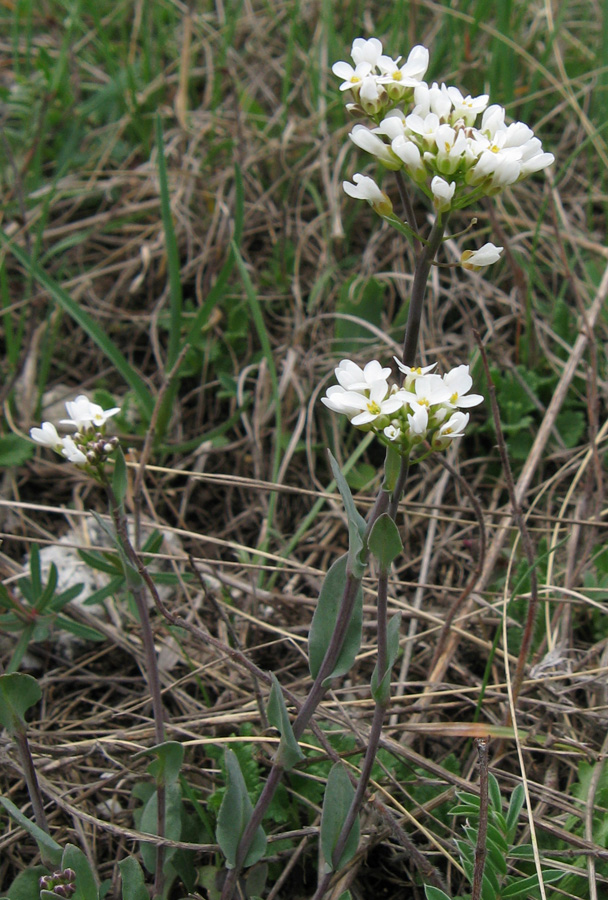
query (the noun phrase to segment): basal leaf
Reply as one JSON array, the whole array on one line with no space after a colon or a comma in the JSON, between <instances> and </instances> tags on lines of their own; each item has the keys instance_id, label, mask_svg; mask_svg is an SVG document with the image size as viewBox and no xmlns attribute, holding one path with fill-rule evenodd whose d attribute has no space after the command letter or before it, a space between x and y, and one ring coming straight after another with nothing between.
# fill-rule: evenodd
<instances>
[{"instance_id":1,"label":"basal leaf","mask_svg":"<svg viewBox=\"0 0 608 900\"><path fill-rule=\"evenodd\" d=\"M122 900L149 900L149 894L146 887L143 872L139 863L134 857L127 857L119 862L122 884Z\"/></svg>"},{"instance_id":2,"label":"basal leaf","mask_svg":"<svg viewBox=\"0 0 608 900\"><path fill-rule=\"evenodd\" d=\"M36 679L29 675L21 673L13 673L0 675L0 724L12 734L22 729L25 724L24 714L28 709L39 701L41 697L41 690Z\"/></svg>"},{"instance_id":3,"label":"basal leaf","mask_svg":"<svg viewBox=\"0 0 608 900\"><path fill-rule=\"evenodd\" d=\"M61 864L61 869L72 868L76 875L75 883L76 887L76 891L72 896L73 900L97 900L99 895L99 891L97 883L89 862L85 854L79 848L72 844L67 844L63 853Z\"/></svg>"}]
</instances>

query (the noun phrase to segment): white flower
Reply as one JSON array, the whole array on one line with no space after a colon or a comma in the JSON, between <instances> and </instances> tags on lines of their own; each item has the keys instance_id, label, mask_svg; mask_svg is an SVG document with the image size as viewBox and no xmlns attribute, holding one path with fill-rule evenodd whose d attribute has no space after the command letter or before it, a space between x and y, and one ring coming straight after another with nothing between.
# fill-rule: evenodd
<instances>
[{"instance_id":1,"label":"white flower","mask_svg":"<svg viewBox=\"0 0 608 900\"><path fill-rule=\"evenodd\" d=\"M495 104L488 107L483 114L480 131L488 137L492 138L496 132L505 130L505 118L506 112L504 108L499 105Z\"/></svg>"},{"instance_id":2,"label":"white flower","mask_svg":"<svg viewBox=\"0 0 608 900\"><path fill-rule=\"evenodd\" d=\"M464 413L457 411L443 424L433 436L432 445L434 449L445 449L449 444L453 438L462 437L470 417L468 413Z\"/></svg>"},{"instance_id":3,"label":"white flower","mask_svg":"<svg viewBox=\"0 0 608 900\"><path fill-rule=\"evenodd\" d=\"M121 408L113 408L105 411L100 405L93 403L84 395L78 395L75 400L66 402L66 409L70 418L59 421L62 424L74 425L79 430L84 429L101 428L109 418L117 414Z\"/></svg>"},{"instance_id":4,"label":"white flower","mask_svg":"<svg viewBox=\"0 0 608 900\"><path fill-rule=\"evenodd\" d=\"M403 386L405 390L410 391L416 379L428 374L436 367L437 362L425 367L418 366L416 367L411 367L404 364L395 356L393 357L399 369L405 377Z\"/></svg>"},{"instance_id":5,"label":"white flower","mask_svg":"<svg viewBox=\"0 0 608 900\"><path fill-rule=\"evenodd\" d=\"M408 418L411 432L416 435L424 435L428 425L429 414L432 407L446 403L450 397L450 389L439 375L429 374L422 374L417 376L410 390L403 389L396 394L401 396L403 403L407 403L412 411Z\"/></svg>"},{"instance_id":6,"label":"white flower","mask_svg":"<svg viewBox=\"0 0 608 900\"><path fill-rule=\"evenodd\" d=\"M478 249L474 251L466 250L462 253L460 263L466 269L476 271L483 267L491 265L499 260L504 247L499 247L490 242L488 242Z\"/></svg>"},{"instance_id":7,"label":"white flower","mask_svg":"<svg viewBox=\"0 0 608 900\"><path fill-rule=\"evenodd\" d=\"M394 60L387 56L379 56L377 65L383 76L378 80L385 84L395 84L405 87L415 87L423 78L428 67L429 59L429 52L427 48L421 45L417 45L410 52L407 62L399 66L400 58Z\"/></svg>"},{"instance_id":8,"label":"white flower","mask_svg":"<svg viewBox=\"0 0 608 900\"><path fill-rule=\"evenodd\" d=\"M392 203L388 196L381 190L372 178L359 174L354 174L353 179L354 185L347 181L343 182L343 188L346 194L356 199L366 200L374 209L379 214L385 216L391 215L393 211Z\"/></svg>"},{"instance_id":9,"label":"white flower","mask_svg":"<svg viewBox=\"0 0 608 900\"><path fill-rule=\"evenodd\" d=\"M408 413L407 417L409 425L410 435L417 437L425 437L428 426L428 409L423 405L413 407L413 413Z\"/></svg>"},{"instance_id":10,"label":"white flower","mask_svg":"<svg viewBox=\"0 0 608 900\"><path fill-rule=\"evenodd\" d=\"M354 69L349 63L342 61L338 61L332 67L332 72L344 81L340 86L341 91L360 88L364 78L370 74L372 67L369 63L365 62L359 63Z\"/></svg>"},{"instance_id":11,"label":"white flower","mask_svg":"<svg viewBox=\"0 0 608 900\"><path fill-rule=\"evenodd\" d=\"M381 139L369 129L360 124L356 124L349 136L355 145L377 157L387 168L395 170L401 168L401 162L395 158L390 149Z\"/></svg>"},{"instance_id":12,"label":"white flower","mask_svg":"<svg viewBox=\"0 0 608 900\"><path fill-rule=\"evenodd\" d=\"M423 117L417 114L413 113L407 116L405 121L406 125L410 132L422 138L426 146L431 147L435 145L435 135L441 123L439 118L436 114L432 112Z\"/></svg>"},{"instance_id":13,"label":"white flower","mask_svg":"<svg viewBox=\"0 0 608 900\"><path fill-rule=\"evenodd\" d=\"M87 458L80 448L75 443L73 439L69 436L65 436L62 440L62 453L68 460L70 462L77 465L86 465L87 461Z\"/></svg>"},{"instance_id":14,"label":"white flower","mask_svg":"<svg viewBox=\"0 0 608 900\"><path fill-rule=\"evenodd\" d=\"M402 432L398 425L392 424L384 428L383 432L386 438L392 442L398 441L402 434Z\"/></svg>"},{"instance_id":15,"label":"white flower","mask_svg":"<svg viewBox=\"0 0 608 900\"><path fill-rule=\"evenodd\" d=\"M36 442L49 447L59 452L61 450L62 440L58 434L55 425L48 421L42 423L41 428L34 427L30 429L30 436Z\"/></svg>"},{"instance_id":16,"label":"white flower","mask_svg":"<svg viewBox=\"0 0 608 900\"><path fill-rule=\"evenodd\" d=\"M454 181L448 184L444 179L439 176L435 176L431 182L431 190L433 194L435 208L440 212L450 209L456 186Z\"/></svg>"},{"instance_id":17,"label":"white flower","mask_svg":"<svg viewBox=\"0 0 608 900\"><path fill-rule=\"evenodd\" d=\"M382 367L380 363L376 360L372 360L365 365L363 369L351 360L343 359L335 370L336 377L340 385L346 390L353 390L357 391L369 389L375 381L385 380L390 376L391 371L390 367Z\"/></svg>"},{"instance_id":18,"label":"white flower","mask_svg":"<svg viewBox=\"0 0 608 900\"><path fill-rule=\"evenodd\" d=\"M404 137L405 129L405 116L400 109L395 109L388 113L386 117L381 122L379 126L373 129L373 133L387 136L391 141L400 136Z\"/></svg>"},{"instance_id":19,"label":"white flower","mask_svg":"<svg viewBox=\"0 0 608 900\"><path fill-rule=\"evenodd\" d=\"M469 373L469 365L461 365L446 373L443 377L443 383L448 393L445 399L451 408L469 408L477 405L483 401L483 396L475 394L464 396L470 389L473 383L472 379Z\"/></svg>"},{"instance_id":20,"label":"white flower","mask_svg":"<svg viewBox=\"0 0 608 900\"><path fill-rule=\"evenodd\" d=\"M435 134L435 139L437 148L436 163L438 170L443 174L449 175L454 173L458 167L463 156L467 148L467 140L463 129L455 129L448 125L440 125Z\"/></svg>"},{"instance_id":21,"label":"white flower","mask_svg":"<svg viewBox=\"0 0 608 900\"><path fill-rule=\"evenodd\" d=\"M387 94L384 87L379 81L375 75L370 74L365 77L362 82L358 94L359 101L364 110L370 115L374 115L378 113L387 100Z\"/></svg>"},{"instance_id":22,"label":"white flower","mask_svg":"<svg viewBox=\"0 0 608 900\"><path fill-rule=\"evenodd\" d=\"M407 169L414 178L420 173L426 174L426 171L421 156L420 151L415 143L407 138L403 135L399 135L392 141L391 146L393 151L405 165Z\"/></svg>"},{"instance_id":23,"label":"white flower","mask_svg":"<svg viewBox=\"0 0 608 900\"><path fill-rule=\"evenodd\" d=\"M351 51L351 56L356 65L364 62L368 63L372 67L376 66L379 59L382 54L382 42L376 38L371 38L367 40L362 38L358 38L354 40Z\"/></svg>"},{"instance_id":24,"label":"white flower","mask_svg":"<svg viewBox=\"0 0 608 900\"><path fill-rule=\"evenodd\" d=\"M326 393L326 397L320 398L326 406L334 411L348 415L354 426L364 426L372 423L381 416L389 416L402 407L402 399L397 391L392 393L386 380L380 380L373 383L368 390L361 392L350 390L345 390L339 386L330 387Z\"/></svg>"},{"instance_id":25,"label":"white flower","mask_svg":"<svg viewBox=\"0 0 608 900\"><path fill-rule=\"evenodd\" d=\"M452 120L463 119L467 126L471 126L474 124L476 117L486 109L489 99L489 95L481 95L474 98L469 95L465 98L457 87L449 86L447 89L447 94L453 106Z\"/></svg>"}]
</instances>

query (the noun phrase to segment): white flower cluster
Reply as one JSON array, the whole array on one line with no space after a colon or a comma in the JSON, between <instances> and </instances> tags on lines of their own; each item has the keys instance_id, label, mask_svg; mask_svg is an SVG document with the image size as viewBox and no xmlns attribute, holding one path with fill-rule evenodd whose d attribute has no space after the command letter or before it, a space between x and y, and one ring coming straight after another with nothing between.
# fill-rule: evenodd
<instances>
[{"instance_id":1,"label":"white flower cluster","mask_svg":"<svg viewBox=\"0 0 608 900\"><path fill-rule=\"evenodd\" d=\"M108 419L119 412L120 407L105 410L99 405L91 402L85 395L78 395L75 400L66 402L66 408L69 418L60 420L59 424L71 426L77 430L73 435L60 436L54 424L48 421L43 422L40 428L36 427L30 428L30 435L33 440L52 449L79 467L102 462L117 446L118 438L104 438L105 425Z\"/></svg>"},{"instance_id":2,"label":"white flower cluster","mask_svg":"<svg viewBox=\"0 0 608 900\"><path fill-rule=\"evenodd\" d=\"M388 382L391 368L383 367L376 359L369 362L362 368L350 359L342 360L334 372L339 383L328 388L322 402L332 411L346 415L354 426L365 431L373 431L386 442L397 446L402 453L409 453L414 446L426 440L436 450L446 449L453 438L462 437L470 416L460 410L478 405L484 398L480 395L467 393L473 385L468 366L462 364L443 375L431 374L436 365L413 368L403 365L395 356L395 362L405 377L402 388Z\"/></svg>"},{"instance_id":3,"label":"white flower cluster","mask_svg":"<svg viewBox=\"0 0 608 900\"><path fill-rule=\"evenodd\" d=\"M368 115L377 125L371 129L361 124L354 126L349 138L360 148L377 157L384 166L393 170L403 169L433 201L438 212L465 207L482 196L496 194L508 186L552 164L555 156L543 151L541 142L527 125L519 121L506 125L506 110L498 105L488 106L489 96L465 97L457 87L426 83L422 80L428 67L429 53L422 45L414 47L404 65L383 54L380 40L358 38L353 42L352 55L355 66L342 62L335 63L332 70L342 81L341 90L350 90L356 102L348 107L354 112ZM349 194L373 202L358 186L355 175L355 186L345 182L344 189ZM372 190L366 180L365 187Z\"/></svg>"}]
</instances>

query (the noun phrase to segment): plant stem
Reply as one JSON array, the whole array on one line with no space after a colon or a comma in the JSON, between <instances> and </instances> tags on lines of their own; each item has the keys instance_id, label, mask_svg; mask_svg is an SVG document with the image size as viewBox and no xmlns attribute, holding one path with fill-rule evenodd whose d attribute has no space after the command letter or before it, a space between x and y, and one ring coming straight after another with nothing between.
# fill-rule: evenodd
<instances>
[{"instance_id":1,"label":"plant stem","mask_svg":"<svg viewBox=\"0 0 608 900\"><path fill-rule=\"evenodd\" d=\"M142 642L144 650L145 670L153 710L155 737L156 744L162 744L165 740L161 685L153 633L150 619L145 586L131 586L131 591L135 601L140 622ZM111 514L121 546L129 561L140 575L144 566L129 538L126 516L121 506L117 501L111 486L105 478L104 485L109 497ZM166 798L164 781L157 779L157 836L164 839L166 827ZM164 880L163 864L164 860L164 845L158 844L156 848L156 861L154 885L154 896L158 897L162 895Z\"/></svg>"},{"instance_id":2,"label":"plant stem","mask_svg":"<svg viewBox=\"0 0 608 900\"><path fill-rule=\"evenodd\" d=\"M447 223L447 215L438 214L432 227L427 244L422 249L418 257L415 270L403 348L402 360L405 365L414 366L417 354L423 302L429 273L437 252L441 244Z\"/></svg>"},{"instance_id":3,"label":"plant stem","mask_svg":"<svg viewBox=\"0 0 608 900\"><path fill-rule=\"evenodd\" d=\"M480 780L479 784L480 792L479 824L475 852L475 856L471 900L480 900L483 883L483 876L487 851L487 835L489 810L488 805L488 739L476 739L480 771Z\"/></svg>"},{"instance_id":4,"label":"plant stem","mask_svg":"<svg viewBox=\"0 0 608 900\"><path fill-rule=\"evenodd\" d=\"M25 728L25 727L16 729L14 734L19 754L23 768L23 772L28 792L32 805L37 825L48 834L50 833L43 805L42 797Z\"/></svg>"},{"instance_id":5,"label":"plant stem","mask_svg":"<svg viewBox=\"0 0 608 900\"><path fill-rule=\"evenodd\" d=\"M300 738L328 688L324 683L333 670L341 649L350 620L361 580L348 573L335 628L324 658L313 684L293 723L293 732L296 739ZM228 872L221 895L222 900L232 900L238 877L252 840L260 825L283 775L283 768L274 764L239 843L234 867ZM381 489L369 514L363 540L365 548L374 523L387 508L389 501L389 494Z\"/></svg>"}]
</instances>

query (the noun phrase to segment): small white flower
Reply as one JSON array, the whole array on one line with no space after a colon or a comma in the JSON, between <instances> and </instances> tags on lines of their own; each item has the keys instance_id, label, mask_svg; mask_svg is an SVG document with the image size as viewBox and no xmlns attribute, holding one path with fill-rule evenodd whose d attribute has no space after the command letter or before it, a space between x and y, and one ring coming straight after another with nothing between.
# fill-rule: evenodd
<instances>
[{"instance_id":1,"label":"small white flower","mask_svg":"<svg viewBox=\"0 0 608 900\"><path fill-rule=\"evenodd\" d=\"M458 411L453 414L438 430L433 436L432 445L434 449L444 449L448 446L452 439L463 436L470 417L468 413L463 413Z\"/></svg>"},{"instance_id":2,"label":"small white flower","mask_svg":"<svg viewBox=\"0 0 608 900\"><path fill-rule=\"evenodd\" d=\"M393 357L399 369L405 377L403 387L407 391L411 391L416 379L426 375L431 372L436 367L437 363L424 367L419 366L415 367L411 367L404 364L395 356Z\"/></svg>"},{"instance_id":3,"label":"small white flower","mask_svg":"<svg viewBox=\"0 0 608 900\"><path fill-rule=\"evenodd\" d=\"M393 211L392 203L390 199L378 186L372 178L359 174L354 174L353 179L354 185L347 181L343 182L343 188L346 194L356 199L366 200L374 209L379 215L386 216L391 215Z\"/></svg>"},{"instance_id":4,"label":"small white flower","mask_svg":"<svg viewBox=\"0 0 608 900\"><path fill-rule=\"evenodd\" d=\"M428 409L423 405L413 407L413 413L408 413L407 417L409 425L410 435L417 437L425 437L428 426Z\"/></svg>"},{"instance_id":5,"label":"small white flower","mask_svg":"<svg viewBox=\"0 0 608 900\"><path fill-rule=\"evenodd\" d=\"M55 425L48 421L42 423L41 428L34 427L30 429L30 436L36 442L60 452L62 445L62 439L58 434Z\"/></svg>"},{"instance_id":6,"label":"small white flower","mask_svg":"<svg viewBox=\"0 0 608 900\"><path fill-rule=\"evenodd\" d=\"M432 112L423 117L417 114L413 113L407 116L405 121L407 130L423 139L424 145L429 147L434 146L436 133L441 123L439 118L436 114Z\"/></svg>"},{"instance_id":7,"label":"small white flower","mask_svg":"<svg viewBox=\"0 0 608 900\"><path fill-rule=\"evenodd\" d=\"M387 56L379 56L377 65L383 76L378 80L386 85L395 84L404 87L415 87L423 78L428 67L429 59L429 52L427 48L421 45L417 45L411 51L406 62L399 67L400 58L394 60Z\"/></svg>"},{"instance_id":8,"label":"small white flower","mask_svg":"<svg viewBox=\"0 0 608 900\"><path fill-rule=\"evenodd\" d=\"M442 174L449 175L454 173L458 167L462 157L465 153L468 145L464 131L461 129L455 129L448 125L440 125L435 134L435 139L437 148L436 161L437 168Z\"/></svg>"},{"instance_id":9,"label":"small white flower","mask_svg":"<svg viewBox=\"0 0 608 900\"><path fill-rule=\"evenodd\" d=\"M395 158L390 149L377 135L363 125L357 123L349 135L350 138L356 146L377 157L387 168L395 170L401 168L401 162Z\"/></svg>"},{"instance_id":10,"label":"small white flower","mask_svg":"<svg viewBox=\"0 0 608 900\"><path fill-rule=\"evenodd\" d=\"M377 380L363 391L346 390L336 384L326 391L326 396L321 399L324 404L333 411L347 415L354 426L364 426L372 423L381 416L390 416L402 407L402 400L396 392L391 393L387 380Z\"/></svg>"},{"instance_id":11,"label":"small white flower","mask_svg":"<svg viewBox=\"0 0 608 900\"><path fill-rule=\"evenodd\" d=\"M460 263L466 269L476 271L483 267L491 265L498 261L503 250L503 247L499 247L490 242L488 242L478 249L474 251L466 250L462 253Z\"/></svg>"},{"instance_id":12,"label":"small white flower","mask_svg":"<svg viewBox=\"0 0 608 900\"><path fill-rule=\"evenodd\" d=\"M474 124L476 117L486 109L489 99L489 95L481 95L474 98L469 95L465 98L457 87L449 86L447 92L453 106L452 120L463 119L466 125L471 126Z\"/></svg>"},{"instance_id":13,"label":"small white flower","mask_svg":"<svg viewBox=\"0 0 608 900\"><path fill-rule=\"evenodd\" d=\"M365 365L363 369L353 361L344 358L335 370L336 377L340 385L346 390L353 390L357 391L369 389L375 381L385 380L391 375L391 371L390 367L382 367L380 363L376 360L372 360Z\"/></svg>"},{"instance_id":14,"label":"small white flower","mask_svg":"<svg viewBox=\"0 0 608 900\"><path fill-rule=\"evenodd\" d=\"M415 380L410 390L403 389L397 393L402 397L404 403L409 405L417 422L421 421L422 415L419 410L426 410L427 416L430 408L447 402L451 396L450 387L445 384L441 376L432 374L420 374Z\"/></svg>"},{"instance_id":15,"label":"small white flower","mask_svg":"<svg viewBox=\"0 0 608 900\"><path fill-rule=\"evenodd\" d=\"M483 401L483 396L475 394L465 396L472 386L473 382L469 372L469 365L461 365L446 373L443 377L443 383L448 392L448 396L445 398L447 405L453 408L469 408L477 405Z\"/></svg>"},{"instance_id":16,"label":"small white flower","mask_svg":"<svg viewBox=\"0 0 608 900\"><path fill-rule=\"evenodd\" d=\"M392 442L398 441L402 435L402 431L396 424L391 424L384 428L383 432L386 438Z\"/></svg>"},{"instance_id":17,"label":"small white flower","mask_svg":"<svg viewBox=\"0 0 608 900\"><path fill-rule=\"evenodd\" d=\"M376 75L370 74L363 78L358 95L359 102L363 109L370 115L376 115L387 101L387 94L385 88L379 81Z\"/></svg>"},{"instance_id":18,"label":"small white flower","mask_svg":"<svg viewBox=\"0 0 608 900\"><path fill-rule=\"evenodd\" d=\"M358 38L353 41L351 52L351 56L356 65L366 61L372 67L376 66L379 59L382 54L382 44L380 40L376 38L371 38L367 40L362 38Z\"/></svg>"},{"instance_id":19,"label":"small white flower","mask_svg":"<svg viewBox=\"0 0 608 900\"><path fill-rule=\"evenodd\" d=\"M86 465L87 461L87 457L86 456L75 443L73 439L69 436L65 436L62 440L62 448L61 453L72 463L79 466Z\"/></svg>"},{"instance_id":20,"label":"small white flower","mask_svg":"<svg viewBox=\"0 0 608 900\"><path fill-rule=\"evenodd\" d=\"M66 408L69 418L60 421L61 424L66 424L75 426L79 430L84 429L101 428L109 418L117 414L121 408L113 408L105 411L100 405L93 403L84 395L78 395L75 400L66 402Z\"/></svg>"},{"instance_id":21,"label":"small white flower","mask_svg":"<svg viewBox=\"0 0 608 900\"><path fill-rule=\"evenodd\" d=\"M456 183L453 181L449 183L439 176L435 176L431 182L431 190L433 194L435 208L440 212L442 212L450 209L456 186Z\"/></svg>"},{"instance_id":22,"label":"small white flower","mask_svg":"<svg viewBox=\"0 0 608 900\"><path fill-rule=\"evenodd\" d=\"M364 78L371 73L372 67L369 63L365 62L359 63L354 69L349 63L342 61L338 61L332 67L332 71L337 77L341 78L343 82L340 86L341 91L360 88Z\"/></svg>"},{"instance_id":23,"label":"small white flower","mask_svg":"<svg viewBox=\"0 0 608 900\"><path fill-rule=\"evenodd\" d=\"M386 136L392 141L396 138L405 134L405 117L403 113L400 109L395 109L390 112L381 122L379 126L373 129L373 133Z\"/></svg>"}]
</instances>

